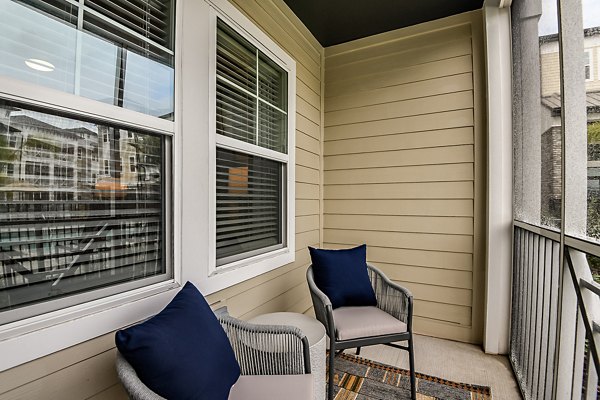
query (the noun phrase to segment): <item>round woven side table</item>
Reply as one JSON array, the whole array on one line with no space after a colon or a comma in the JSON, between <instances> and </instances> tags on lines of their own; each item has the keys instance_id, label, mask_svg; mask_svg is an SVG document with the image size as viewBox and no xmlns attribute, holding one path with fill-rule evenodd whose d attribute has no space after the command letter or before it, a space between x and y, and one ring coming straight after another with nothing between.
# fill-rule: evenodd
<instances>
[{"instance_id":1,"label":"round woven side table","mask_svg":"<svg viewBox=\"0 0 600 400\"><path fill-rule=\"evenodd\" d=\"M248 322L256 324L271 325L287 325L296 327L300 329L308 339L310 350L311 373L313 376L314 400L323 400L326 396L326 384L325 380L326 360L326 340L325 329L321 323L312 317L303 314L287 312L272 313L264 314L251 319Z\"/></svg>"}]
</instances>

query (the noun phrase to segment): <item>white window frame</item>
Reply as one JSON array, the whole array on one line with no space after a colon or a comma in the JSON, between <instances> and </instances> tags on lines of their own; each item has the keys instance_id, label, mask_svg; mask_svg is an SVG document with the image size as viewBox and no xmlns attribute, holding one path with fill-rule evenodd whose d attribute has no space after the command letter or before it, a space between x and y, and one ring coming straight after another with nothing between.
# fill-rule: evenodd
<instances>
[{"instance_id":1,"label":"white window frame","mask_svg":"<svg viewBox=\"0 0 600 400\"><path fill-rule=\"evenodd\" d=\"M206 294L212 293L288 264L295 261L295 125L296 103L296 62L289 55L252 22L226 0L204 0L210 5L209 20L210 29L209 38L209 120L209 179L208 186L210 195L209 202L209 229L208 268L200 289ZM216 67L217 17L224 22L283 69L287 73L288 95L287 117L288 139L287 154L285 154L231 138L216 134ZM217 147L237 151L277 161L286 164L285 170L287 175L284 180L285 215L283 219L285 243L283 248L249 257L217 267L216 262L216 153Z\"/></svg>"},{"instance_id":2,"label":"white window frame","mask_svg":"<svg viewBox=\"0 0 600 400\"><path fill-rule=\"evenodd\" d=\"M183 272L179 255L177 250L181 240L181 196L179 191L172 189L181 185L180 134L180 123L166 120L116 106L98 102L90 99L5 76L0 76L0 98L22 104L66 113L75 118L80 117L104 123L159 133L171 138L170 150L166 151L164 163L171 166L171 174L165 177L167 221L165 254L171 276L160 282L133 289L134 283L119 284L120 291L114 295L114 287L94 290L62 299L51 300L47 303L65 304L64 308L8 323L0 326L0 372L114 331L156 314L169 302L186 280L190 280L191 276ZM182 3L194 0L178 0L176 4L175 43L175 121L179 121L181 109L180 92L181 50L183 23Z\"/></svg>"}]
</instances>

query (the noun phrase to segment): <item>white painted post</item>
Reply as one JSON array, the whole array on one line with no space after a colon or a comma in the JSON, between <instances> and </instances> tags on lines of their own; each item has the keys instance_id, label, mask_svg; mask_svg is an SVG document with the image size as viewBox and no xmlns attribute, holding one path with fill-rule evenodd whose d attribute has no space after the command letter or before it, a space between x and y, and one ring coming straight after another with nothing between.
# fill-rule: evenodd
<instances>
[{"instance_id":1,"label":"white painted post","mask_svg":"<svg viewBox=\"0 0 600 400\"><path fill-rule=\"evenodd\" d=\"M484 351L493 354L507 354L509 350L510 303L511 289L513 196L512 185L513 178L512 161L513 144L512 139L512 72L510 22L510 9L486 4L484 8L484 21L487 86L487 157L488 161L487 180L487 226L486 249L487 259L485 321L484 330Z\"/></svg>"}]
</instances>

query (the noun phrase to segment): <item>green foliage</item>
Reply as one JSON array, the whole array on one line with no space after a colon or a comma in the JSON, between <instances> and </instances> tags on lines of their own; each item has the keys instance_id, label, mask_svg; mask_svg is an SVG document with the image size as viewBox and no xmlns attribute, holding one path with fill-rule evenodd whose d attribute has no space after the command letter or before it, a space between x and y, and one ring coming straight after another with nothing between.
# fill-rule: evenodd
<instances>
[{"instance_id":1,"label":"green foliage","mask_svg":"<svg viewBox=\"0 0 600 400\"><path fill-rule=\"evenodd\" d=\"M600 121L597 121L592 123L588 124L588 143L600 143Z\"/></svg>"}]
</instances>

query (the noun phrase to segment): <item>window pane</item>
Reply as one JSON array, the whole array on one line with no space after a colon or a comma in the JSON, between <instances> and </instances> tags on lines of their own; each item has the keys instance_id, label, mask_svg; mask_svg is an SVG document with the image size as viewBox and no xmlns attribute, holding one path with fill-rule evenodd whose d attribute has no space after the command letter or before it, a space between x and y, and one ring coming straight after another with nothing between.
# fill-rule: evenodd
<instances>
[{"instance_id":1,"label":"window pane","mask_svg":"<svg viewBox=\"0 0 600 400\"><path fill-rule=\"evenodd\" d=\"M170 29L172 18L172 4L171 0L143 0L131 1L85 0L85 5L105 16L123 25L141 35L150 39L160 45L173 50L172 30Z\"/></svg>"},{"instance_id":2,"label":"window pane","mask_svg":"<svg viewBox=\"0 0 600 400\"><path fill-rule=\"evenodd\" d=\"M42 1L34 0L23 2L0 0L0 24L3 28L3 38L0 42L0 74L33 83L155 116L173 120L174 75L172 51L158 46L171 40L172 23L162 28L167 30L163 41L153 42L148 36L132 35L117 25L118 19L116 14L111 22L84 11L83 32L77 32L77 22L78 8L65 0Z\"/></svg>"},{"instance_id":3,"label":"window pane","mask_svg":"<svg viewBox=\"0 0 600 400\"><path fill-rule=\"evenodd\" d=\"M166 274L164 252L164 139L159 136L81 121L14 106L1 102L0 107L0 311L10 310L27 305L121 283Z\"/></svg>"},{"instance_id":4,"label":"window pane","mask_svg":"<svg viewBox=\"0 0 600 400\"><path fill-rule=\"evenodd\" d=\"M216 116L216 133L250 143L256 144L256 98L224 82L217 81Z\"/></svg>"},{"instance_id":5,"label":"window pane","mask_svg":"<svg viewBox=\"0 0 600 400\"><path fill-rule=\"evenodd\" d=\"M254 47L219 19L218 24L217 45L217 133L283 153L287 153L287 72Z\"/></svg>"},{"instance_id":6,"label":"window pane","mask_svg":"<svg viewBox=\"0 0 600 400\"><path fill-rule=\"evenodd\" d=\"M256 48L249 43L220 20L218 20L217 41L217 75L228 80L239 87L248 91L253 94L256 94Z\"/></svg>"},{"instance_id":7,"label":"window pane","mask_svg":"<svg viewBox=\"0 0 600 400\"><path fill-rule=\"evenodd\" d=\"M515 218L536 225L540 225L559 230L561 226L561 197L562 189L561 166L561 90L557 11L556 0L542 0L542 14L527 1L516 2L512 8L513 44L513 76L514 102L513 106L514 154L514 202Z\"/></svg>"},{"instance_id":8,"label":"window pane","mask_svg":"<svg viewBox=\"0 0 600 400\"><path fill-rule=\"evenodd\" d=\"M267 104L261 102L259 106L259 146L278 151L283 153L287 153L287 115Z\"/></svg>"},{"instance_id":9,"label":"window pane","mask_svg":"<svg viewBox=\"0 0 600 400\"><path fill-rule=\"evenodd\" d=\"M8 0L0 0L0 25L3 31L0 43L0 74L12 77L36 84L71 93L75 92L74 79L75 72L76 22L77 8L64 1L59 7L53 8L52 16L35 10L24 5ZM64 18L52 18L59 15Z\"/></svg>"},{"instance_id":10,"label":"window pane","mask_svg":"<svg viewBox=\"0 0 600 400\"><path fill-rule=\"evenodd\" d=\"M287 73L281 68L261 53L260 55L259 70L259 94L261 98L270 104L282 109L287 109Z\"/></svg>"},{"instance_id":11,"label":"window pane","mask_svg":"<svg viewBox=\"0 0 600 400\"><path fill-rule=\"evenodd\" d=\"M282 221L283 187L282 183L283 169L283 164L263 158L217 148L217 199L217 225L216 244L217 265L221 265L250 255L263 253L274 249L283 247L283 228Z\"/></svg>"}]
</instances>

